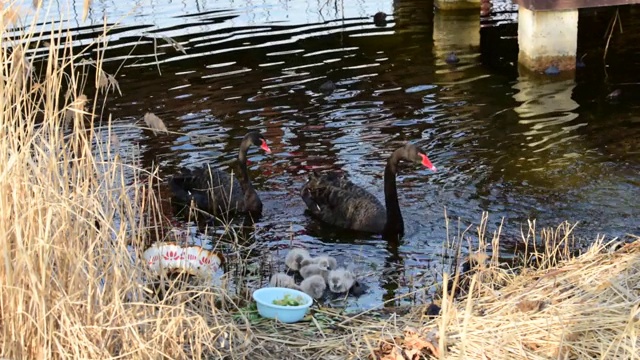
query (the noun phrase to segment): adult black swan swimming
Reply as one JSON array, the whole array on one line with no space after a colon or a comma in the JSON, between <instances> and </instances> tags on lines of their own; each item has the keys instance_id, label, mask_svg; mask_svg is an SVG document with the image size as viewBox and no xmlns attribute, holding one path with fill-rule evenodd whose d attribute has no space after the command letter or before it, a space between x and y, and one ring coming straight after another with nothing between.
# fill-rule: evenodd
<instances>
[{"instance_id":1,"label":"adult black swan swimming","mask_svg":"<svg viewBox=\"0 0 640 360\"><path fill-rule=\"evenodd\" d=\"M424 151L412 144L408 144L395 150L389 158L384 173L384 189L386 209L373 194L354 184L340 174L331 172L323 174L311 173L308 181L301 190L301 196L311 214L328 224L347 229L386 235L395 234L402 236L404 232L404 224L398 201L396 183L397 166L401 160L410 161L424 166L436 172L436 170Z\"/></svg>"},{"instance_id":2,"label":"adult black swan swimming","mask_svg":"<svg viewBox=\"0 0 640 360\"><path fill-rule=\"evenodd\" d=\"M207 165L192 170L184 169L180 173L169 178L169 185L176 201L185 204L190 204L192 200L198 209L202 210L214 215L218 215L229 212L247 212L257 214L262 212L262 203L250 180L247 167L247 153L250 146L254 145L259 147L267 153L271 152L263 135L256 131L250 131L244 137L241 143L238 155L238 160L240 169L239 180L228 173L211 167Z\"/></svg>"}]
</instances>

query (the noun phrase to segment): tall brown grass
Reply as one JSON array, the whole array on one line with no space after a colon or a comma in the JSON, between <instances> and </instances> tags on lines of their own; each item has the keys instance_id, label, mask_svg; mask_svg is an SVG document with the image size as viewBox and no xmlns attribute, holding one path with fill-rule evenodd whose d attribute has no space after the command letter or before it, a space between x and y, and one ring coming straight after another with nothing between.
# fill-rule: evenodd
<instances>
[{"instance_id":1,"label":"tall brown grass","mask_svg":"<svg viewBox=\"0 0 640 360\"><path fill-rule=\"evenodd\" d=\"M72 50L70 37L61 29L50 29L48 33L35 33L35 18L18 40L4 40L0 55L0 245L3 261L0 267L0 357L11 359L197 358L216 355L218 350L227 348L236 332L231 325L215 323L214 302L224 298L224 294L196 288L196 294L183 291L159 305L143 301L148 292L143 281L151 276L139 261L140 253L127 247L128 243L139 244L160 217L159 202L151 190L156 184L154 174L137 167L134 152L119 145L113 134L110 119L99 119L96 111L105 82L101 58L91 67L80 63L80 57ZM36 62L32 59L33 48L45 49L47 56ZM7 26L17 22L13 19L0 28L3 37L8 35ZM18 12L6 5L2 11L14 14ZM96 128L98 120L107 125ZM144 184L139 180L143 177L150 180ZM47 38L47 44L37 39Z\"/></svg>"}]
</instances>

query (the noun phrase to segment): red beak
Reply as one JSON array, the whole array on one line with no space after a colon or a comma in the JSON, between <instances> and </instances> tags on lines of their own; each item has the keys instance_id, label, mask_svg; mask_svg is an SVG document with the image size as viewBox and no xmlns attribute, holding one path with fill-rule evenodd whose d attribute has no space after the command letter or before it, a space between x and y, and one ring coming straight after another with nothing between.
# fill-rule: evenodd
<instances>
[{"instance_id":1,"label":"red beak","mask_svg":"<svg viewBox=\"0 0 640 360\"><path fill-rule=\"evenodd\" d=\"M272 153L271 152L271 150L264 139L261 139L262 143L260 147L263 150L268 154Z\"/></svg>"},{"instance_id":2,"label":"red beak","mask_svg":"<svg viewBox=\"0 0 640 360\"><path fill-rule=\"evenodd\" d=\"M436 171L437 171L436 167L432 164L428 157L424 154L418 154L421 156L422 160L422 165L435 172Z\"/></svg>"}]
</instances>

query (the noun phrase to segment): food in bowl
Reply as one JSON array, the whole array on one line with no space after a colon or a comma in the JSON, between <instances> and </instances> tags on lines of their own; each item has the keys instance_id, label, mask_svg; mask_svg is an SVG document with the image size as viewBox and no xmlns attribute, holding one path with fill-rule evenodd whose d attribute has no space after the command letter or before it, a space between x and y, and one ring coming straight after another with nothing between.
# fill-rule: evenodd
<instances>
[{"instance_id":1,"label":"food in bowl","mask_svg":"<svg viewBox=\"0 0 640 360\"><path fill-rule=\"evenodd\" d=\"M289 288L269 287L264 287L253 292L253 297L257 304L258 313L264 318L277 319L281 322L286 323L294 323L302 320L313 303L313 299L307 294L301 291ZM284 304L284 305L275 304L276 302Z\"/></svg>"},{"instance_id":2,"label":"food in bowl","mask_svg":"<svg viewBox=\"0 0 640 360\"><path fill-rule=\"evenodd\" d=\"M281 299L274 299L272 303L276 305L283 306L300 306L305 304L305 302L302 296L297 296L295 299L291 298L291 294L287 294Z\"/></svg>"}]
</instances>

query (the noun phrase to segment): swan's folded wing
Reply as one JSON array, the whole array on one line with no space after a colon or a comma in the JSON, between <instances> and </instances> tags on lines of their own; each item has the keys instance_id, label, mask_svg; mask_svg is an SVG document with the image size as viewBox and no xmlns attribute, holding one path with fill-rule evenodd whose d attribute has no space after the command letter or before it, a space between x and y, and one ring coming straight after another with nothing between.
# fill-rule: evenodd
<instances>
[{"instance_id":1,"label":"swan's folded wing","mask_svg":"<svg viewBox=\"0 0 640 360\"><path fill-rule=\"evenodd\" d=\"M243 198L243 192L239 183L235 177L231 177L228 173L215 169L204 166L193 170L184 170L169 179L169 185L175 199L180 203L189 204L193 199L196 203L196 206L200 209L212 213L240 210L244 207Z\"/></svg>"},{"instance_id":2,"label":"swan's folded wing","mask_svg":"<svg viewBox=\"0 0 640 360\"><path fill-rule=\"evenodd\" d=\"M362 227L363 221L368 223L367 219L373 214L376 214L381 211L384 215L384 207L373 195L354 185L350 186L346 188L333 186L326 183L317 186L307 188L308 193L305 202L309 205L315 205L316 209L310 207L310 211L324 221L331 224L344 228L358 230L367 230Z\"/></svg>"},{"instance_id":3,"label":"swan's folded wing","mask_svg":"<svg viewBox=\"0 0 640 360\"><path fill-rule=\"evenodd\" d=\"M357 193L365 192L367 191L350 181L345 173L335 172L328 172L323 174L318 178L319 182L329 186L342 189L348 191L354 191Z\"/></svg>"},{"instance_id":4,"label":"swan's folded wing","mask_svg":"<svg viewBox=\"0 0 640 360\"><path fill-rule=\"evenodd\" d=\"M340 199L347 196L347 192L326 182L310 181L303 188L301 192L301 196L311 214L321 219L322 221L339 226L346 226L346 218L343 213L342 205Z\"/></svg>"},{"instance_id":5,"label":"swan's folded wing","mask_svg":"<svg viewBox=\"0 0 640 360\"><path fill-rule=\"evenodd\" d=\"M372 194L348 180L344 174L333 172L319 174L310 174L309 180L302 189L301 196L311 213L325 222L343 228L357 230L378 232L385 226L386 220L385 208L377 198Z\"/></svg>"}]
</instances>

